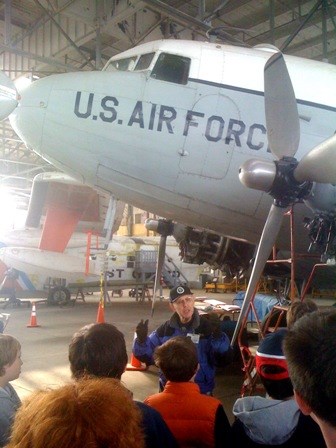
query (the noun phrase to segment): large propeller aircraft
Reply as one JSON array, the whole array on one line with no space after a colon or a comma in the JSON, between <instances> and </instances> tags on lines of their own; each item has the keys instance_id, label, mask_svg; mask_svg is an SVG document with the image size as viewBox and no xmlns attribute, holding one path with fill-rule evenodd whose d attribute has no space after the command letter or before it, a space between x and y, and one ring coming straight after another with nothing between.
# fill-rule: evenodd
<instances>
[{"instance_id":1,"label":"large propeller aircraft","mask_svg":"<svg viewBox=\"0 0 336 448\"><path fill-rule=\"evenodd\" d=\"M155 236L133 237L114 235L122 221L125 204L103 195L63 173L54 172L37 174L34 179L24 228L19 228L0 233L0 281L3 279L0 289L0 296L8 294L8 289L14 280L16 296L22 298L47 296L50 304L69 302L72 291L100 291L102 279L107 290L119 290L126 287L151 286L153 282L153 266L162 238ZM191 286L199 286L200 275L206 266L193 265L182 262L179 256L179 247L171 235L165 242L164 260L160 262L161 274L166 284L171 287L181 283L187 283Z\"/></svg>"},{"instance_id":2,"label":"large propeller aircraft","mask_svg":"<svg viewBox=\"0 0 336 448\"><path fill-rule=\"evenodd\" d=\"M274 245L283 251L290 248L289 225L283 222L283 216L288 207L295 204L296 249L305 252L310 244L327 258L335 258L336 141L334 136L336 112L336 67L325 63L282 55L276 48L266 45L248 49L215 43L177 40L161 40L140 45L111 58L101 72L87 72L53 75L34 82L18 97L11 81L3 76L1 94L1 118L8 116L14 129L27 146L60 169L84 183L111 193L119 199L166 218L148 226L163 228L162 251L167 234L173 234L180 243L186 261L205 262L235 275L247 269L253 256L255 260L241 316L246 312L257 281ZM310 231L302 231L302 222ZM254 250L259 241L256 256Z\"/></svg>"}]
</instances>

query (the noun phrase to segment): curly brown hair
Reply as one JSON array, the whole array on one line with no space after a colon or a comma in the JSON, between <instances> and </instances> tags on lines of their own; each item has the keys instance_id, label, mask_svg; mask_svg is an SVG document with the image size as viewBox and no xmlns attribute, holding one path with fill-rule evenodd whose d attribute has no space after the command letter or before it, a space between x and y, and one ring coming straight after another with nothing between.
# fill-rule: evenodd
<instances>
[{"instance_id":1,"label":"curly brown hair","mask_svg":"<svg viewBox=\"0 0 336 448\"><path fill-rule=\"evenodd\" d=\"M107 378L86 378L56 389L36 391L23 402L16 415L13 425L11 438L7 448L119 448L145 447L144 436L141 425L141 413L132 399L130 392L121 384L119 380Z\"/></svg>"}]
</instances>

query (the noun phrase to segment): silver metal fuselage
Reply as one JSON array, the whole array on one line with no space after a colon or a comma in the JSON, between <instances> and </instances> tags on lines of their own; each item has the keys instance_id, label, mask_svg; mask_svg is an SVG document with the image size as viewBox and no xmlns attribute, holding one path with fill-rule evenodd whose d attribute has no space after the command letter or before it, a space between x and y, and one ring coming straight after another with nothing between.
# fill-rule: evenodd
<instances>
[{"instance_id":1,"label":"silver metal fuselage","mask_svg":"<svg viewBox=\"0 0 336 448\"><path fill-rule=\"evenodd\" d=\"M10 118L14 128L26 145L63 171L92 186L111 192L119 199L156 214L191 226L204 228L224 235L254 243L258 240L272 200L267 194L244 187L238 179L239 166L248 159L255 157L267 160L274 159L268 150L264 110L263 71L265 63L272 53L266 49L248 49L207 43L182 41L158 41L125 51L124 56L152 51L162 51L184 55L191 58L189 78L186 86L151 78L149 72L124 72L112 71L71 73L51 76L35 82L23 93L19 105ZM336 128L336 66L288 56L286 62L297 100L301 127L301 139L297 155L298 159L316 145L332 135ZM285 220L278 242L279 247L289 247L288 224ZM302 203L296 207L296 219L300 224L304 216L311 216L311 211ZM304 239L302 230L297 238L299 248Z\"/></svg>"}]
</instances>

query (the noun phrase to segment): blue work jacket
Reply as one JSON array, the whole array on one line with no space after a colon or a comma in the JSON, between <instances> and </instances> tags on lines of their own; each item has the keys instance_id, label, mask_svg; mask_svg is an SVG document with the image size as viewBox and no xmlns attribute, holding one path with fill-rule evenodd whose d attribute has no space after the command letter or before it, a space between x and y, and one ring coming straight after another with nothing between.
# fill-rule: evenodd
<instances>
[{"instance_id":1,"label":"blue work jacket","mask_svg":"<svg viewBox=\"0 0 336 448\"><path fill-rule=\"evenodd\" d=\"M212 334L212 329L209 320L204 316L200 316L195 308L192 319L188 324L182 324L177 313L174 313L170 319L160 326L148 336L145 342L140 343L136 337L133 344L133 353L136 358L148 365L154 364L153 355L155 348L161 345L169 339L176 336L196 335L192 339L196 344L198 352L198 361L200 366L195 378L195 382L199 385L202 394L212 394L215 384L215 366L225 366L232 358L232 350L230 346L230 341L227 335L223 331L220 338L214 338ZM162 390L166 382L164 375L160 371L160 390Z\"/></svg>"}]
</instances>

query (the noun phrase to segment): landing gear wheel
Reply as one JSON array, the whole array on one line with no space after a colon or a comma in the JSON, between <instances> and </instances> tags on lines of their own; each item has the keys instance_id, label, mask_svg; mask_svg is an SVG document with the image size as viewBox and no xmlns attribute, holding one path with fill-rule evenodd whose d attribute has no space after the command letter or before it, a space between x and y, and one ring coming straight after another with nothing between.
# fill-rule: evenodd
<instances>
[{"instance_id":1,"label":"landing gear wheel","mask_svg":"<svg viewBox=\"0 0 336 448\"><path fill-rule=\"evenodd\" d=\"M48 297L48 304L51 305L64 305L68 303L69 303L71 296L70 291L65 287L61 286L59 287L54 287L54 288L50 290Z\"/></svg>"}]
</instances>

